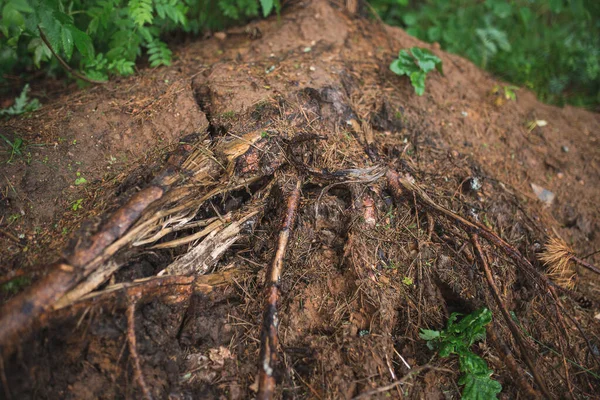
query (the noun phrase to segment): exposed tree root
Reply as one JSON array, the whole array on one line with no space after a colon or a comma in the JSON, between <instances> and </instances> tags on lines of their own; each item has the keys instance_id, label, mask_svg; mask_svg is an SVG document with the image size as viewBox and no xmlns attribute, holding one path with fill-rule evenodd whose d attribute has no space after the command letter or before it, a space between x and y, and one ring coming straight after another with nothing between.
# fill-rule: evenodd
<instances>
[{"instance_id":1,"label":"exposed tree root","mask_svg":"<svg viewBox=\"0 0 600 400\"><path fill-rule=\"evenodd\" d=\"M437 273L452 269L434 255L441 249L455 254L463 275L448 285L460 304L476 305L473 292L496 304L502 315L496 332L488 331L492 347L499 353L516 384L528 398L550 397L558 385L548 377L562 374L562 369L543 369L544 364L536 365L524 333L510 315L507 289L516 282L517 271L533 292L532 309L541 295L543 311L556 312L558 319L548 335L559 334L560 353L552 361L560 360L567 379L580 380L591 387L590 379L569 372L568 357L576 353L580 340L575 345L567 339L567 319L575 325L598 363L593 345L576 319L570 316L556 293L566 283L541 272L500 234L437 203L409 176L402 176L378 159L374 132L368 122L368 113L355 113L347 121L368 152L346 162L335 171L338 159L315 163L323 154L306 150L308 140L322 139L325 153L332 137L303 132L284 134L292 123L287 119L277 139L263 140L263 128L227 134L208 145L187 146L186 154L171 158L170 165L147 187L136 194L107 221L89 240L81 240L63 261L53 266L48 276L2 307L0 321L0 343L4 355L11 353L22 335L29 332L36 323L42 325L78 315L95 306L126 310L128 342L133 363L135 379L145 398L150 398L153 381L145 382L136 345L135 306L156 298L172 304L188 301L193 294L210 293L214 287L231 283L242 273L229 264L238 251L259 254L250 264L264 266L276 250L265 280L259 361L258 399L271 399L275 394L278 365L281 280L287 250L292 254L301 247L291 237L300 202L302 181L296 174L306 176L305 194L312 207L293 233L309 244L300 257L310 261L295 267L308 270L311 262L351 263L347 272L358 287L352 299L336 298L340 316L354 302L361 304L343 317L363 332L378 319L395 318L399 301L405 301L410 329L442 321L450 302L432 280ZM111 277L122 278L117 272L131 255L140 255L146 250L164 257L151 277L102 287ZM274 233L271 207L281 192L288 195L277 244L249 245L256 228L267 230L262 239ZM417 366L400 380L386 357L392 383L357 395L363 398L385 393L428 370L449 371L429 365ZM486 255L479 238L483 238L518 266L503 273ZM591 270L567 248L562 247L547 262L561 263L556 273L562 277L570 260ZM417 211L395 214L384 181L397 204ZM534 388L518 363L522 360L533 376ZM504 342L500 334L507 325L513 340ZM312 381L304 383L318 398L319 388ZM569 381L563 388L573 393L581 389ZM262 156L269 160L268 169L256 167ZM323 232L330 241L319 243L314 236ZM485 281L469 267L478 263ZM357 331L343 337L349 342L360 336ZM510 282L502 290L502 281L498 275ZM218 267L224 257L229 267ZM247 299L257 297L243 289ZM234 206L225 207L228 195ZM542 354L537 360L550 364ZM438 241L438 228L445 230ZM316 252L324 258L310 258ZM387 326L386 336L395 329ZM295 184L287 188L291 176ZM380 305L385 297L387 309ZM345 225L336 231L334 224ZM402 272L400 262L407 263ZM361 115L359 124L354 116Z\"/></svg>"},{"instance_id":2,"label":"exposed tree root","mask_svg":"<svg viewBox=\"0 0 600 400\"><path fill-rule=\"evenodd\" d=\"M131 357L133 362L134 375L137 382L140 387L144 397L147 400L152 400L153 397L145 381L137 349L137 343L135 329L135 310L137 302L134 298L130 298L128 307L127 308L127 339Z\"/></svg>"},{"instance_id":3,"label":"exposed tree root","mask_svg":"<svg viewBox=\"0 0 600 400\"><path fill-rule=\"evenodd\" d=\"M215 288L233 283L237 279L241 278L244 273L236 268L232 268L224 271L206 275L196 276L166 276L146 278L126 283L121 283L108 286L103 290L94 292L80 298L54 312L45 314L40 322L45 325L54 320L59 320L77 315L90 307L126 308L129 298L136 298L138 304L168 295L172 302L177 302L181 299L187 299L193 294L208 294Z\"/></svg>"},{"instance_id":4,"label":"exposed tree root","mask_svg":"<svg viewBox=\"0 0 600 400\"><path fill-rule=\"evenodd\" d=\"M541 394L531 386L527 380L525 371L520 367L510 349L496 334L493 326L487 326L487 338L491 343L493 347L497 350L514 380L519 387L525 394L528 399L542 399Z\"/></svg>"},{"instance_id":5,"label":"exposed tree root","mask_svg":"<svg viewBox=\"0 0 600 400\"><path fill-rule=\"evenodd\" d=\"M523 339L520 331L511 317L507 309L502 300L493 278L493 276L476 234L471 234L470 237L475 253L483 271L491 292L498 308L500 309L502 315L512 334L515 341L519 347L521 355L528 367L536 383L541 391L547 398L551 397L545 383L530 357L527 347Z\"/></svg>"},{"instance_id":6,"label":"exposed tree root","mask_svg":"<svg viewBox=\"0 0 600 400\"><path fill-rule=\"evenodd\" d=\"M277 313L277 305L279 297L279 284L284 264L284 259L288 242L295 220L300 197L301 180L297 179L295 186L288 199L286 212L279 236L277 250L272 264L267 276L265 292L265 306L261 338L261 349L259 357L259 386L257 398L262 400L272 398L275 390L275 381L274 370L277 359L278 343L278 331L279 319Z\"/></svg>"},{"instance_id":7,"label":"exposed tree root","mask_svg":"<svg viewBox=\"0 0 600 400\"><path fill-rule=\"evenodd\" d=\"M478 235L480 235L499 248L541 286L541 290L547 294L554 302L558 310L575 322L564 309L559 298L556 294L556 290L562 288L553 284L547 276L537 271L533 265L514 248L485 226L470 221L435 203L415 184L409 179L403 178L393 170L388 170L387 175L388 184L396 200L401 200L404 194L408 194L424 207L447 218L469 233L474 250L494 299L520 350L521 355L531 372L538 387L546 398L552 398L550 392L535 365L528 354L527 347L522 337L521 332L512 319L506 307L494 282L492 274L478 239ZM595 354L589 340L579 326L579 331L588 345L591 354ZM566 334L564 328L558 331L560 336ZM571 257L560 257L567 260L572 259ZM567 371L566 362L562 357ZM572 389L569 382L568 387Z\"/></svg>"},{"instance_id":8,"label":"exposed tree root","mask_svg":"<svg viewBox=\"0 0 600 400\"><path fill-rule=\"evenodd\" d=\"M243 179L240 184L230 176L224 177L229 183L210 190L198 199L198 192L207 184L214 182L215 164L203 160L211 161L213 156L202 148L194 150L184 145L182 154L174 154L169 160L166 168L154 179L150 185L132 196L126 204L119 208L95 234L78 242L74 249L64 254L65 260L50 267L48 275L19 295L4 304L0 310L0 348L2 354L7 355L13 352L22 335L31 331L33 324L51 309L63 307L88 293L102 283L119 268L106 262L123 248L147 234L148 230L155 232L155 226L163 218L171 216L178 212L189 214L190 210L197 210L199 206L212 197L239 188L243 188L260 178ZM248 149L250 144L240 141L232 141L217 147L220 152L225 154L227 162L231 163ZM180 188L169 192L172 186L181 180L183 175L185 181L188 176L196 182L195 190ZM163 201L172 201L178 196L180 200L182 195L191 199L165 211L156 206Z\"/></svg>"}]
</instances>

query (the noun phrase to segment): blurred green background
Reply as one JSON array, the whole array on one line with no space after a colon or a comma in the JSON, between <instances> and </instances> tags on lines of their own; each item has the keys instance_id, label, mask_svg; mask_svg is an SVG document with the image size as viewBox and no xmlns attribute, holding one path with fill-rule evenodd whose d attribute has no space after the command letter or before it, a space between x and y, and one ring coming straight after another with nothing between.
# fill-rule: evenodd
<instances>
[{"instance_id":1,"label":"blurred green background","mask_svg":"<svg viewBox=\"0 0 600 400\"><path fill-rule=\"evenodd\" d=\"M439 43L444 50L461 55L504 80L533 90L541 101L561 105L567 103L588 108L597 108L600 104L600 0L432 0L420 1L398 0L370 0L371 5L386 23L404 28L408 33L424 41Z\"/></svg>"}]
</instances>

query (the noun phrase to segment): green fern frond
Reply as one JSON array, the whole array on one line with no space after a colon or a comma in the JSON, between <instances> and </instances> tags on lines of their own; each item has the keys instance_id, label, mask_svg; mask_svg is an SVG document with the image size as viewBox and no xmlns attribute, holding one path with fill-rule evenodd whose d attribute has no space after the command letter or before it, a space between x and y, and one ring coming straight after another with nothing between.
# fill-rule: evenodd
<instances>
[{"instance_id":1,"label":"green fern frond","mask_svg":"<svg viewBox=\"0 0 600 400\"><path fill-rule=\"evenodd\" d=\"M148 52L150 65L152 67L156 67L162 65L169 66L171 63L171 59L172 53L164 42L157 39L147 45Z\"/></svg>"},{"instance_id":2,"label":"green fern frond","mask_svg":"<svg viewBox=\"0 0 600 400\"><path fill-rule=\"evenodd\" d=\"M129 15L136 25L140 27L147 23L147 24L151 24L153 21L153 13L152 0L130 0L128 4L129 10Z\"/></svg>"}]
</instances>

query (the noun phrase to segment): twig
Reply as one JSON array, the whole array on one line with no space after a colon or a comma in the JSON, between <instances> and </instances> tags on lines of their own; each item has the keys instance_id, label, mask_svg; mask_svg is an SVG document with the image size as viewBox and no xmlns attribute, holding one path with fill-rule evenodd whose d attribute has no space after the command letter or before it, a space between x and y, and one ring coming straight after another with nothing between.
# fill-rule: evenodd
<instances>
[{"instance_id":1,"label":"twig","mask_svg":"<svg viewBox=\"0 0 600 400\"><path fill-rule=\"evenodd\" d=\"M519 329L514 322L502 300L493 278L492 273L480 244L477 234L471 233L470 236L473 247L486 279L495 301L516 342L520 349L521 354L524 360L533 376L536 383L546 398L552 398L542 378L528 354L526 345L522 337Z\"/></svg>"},{"instance_id":2,"label":"twig","mask_svg":"<svg viewBox=\"0 0 600 400\"><path fill-rule=\"evenodd\" d=\"M57 53L53 48L50 43L42 29L38 25L38 29L40 33L40 37L49 49L53 55L57 58L62 67L74 76L79 79L93 84L106 84L106 81L100 81L89 78L79 73L71 68Z\"/></svg>"},{"instance_id":3,"label":"twig","mask_svg":"<svg viewBox=\"0 0 600 400\"><path fill-rule=\"evenodd\" d=\"M283 266L283 261L286 251L288 240L295 221L296 213L299 204L301 181L297 179L295 187L288 199L287 210L279 236L278 247L272 264L267 277L265 296L265 306L262 331L261 336L261 348L259 358L259 388L257 396L258 400L272 399L275 388L274 366L277 358L278 336L277 332L279 321L277 314L277 306L279 295L279 284Z\"/></svg>"},{"instance_id":4,"label":"twig","mask_svg":"<svg viewBox=\"0 0 600 400\"><path fill-rule=\"evenodd\" d=\"M135 331L135 309L137 302L134 298L131 298L127 309L127 338L130 351L133 362L134 375L141 389L145 399L152 400L152 396L147 386L143 375L139 358L137 351L137 347Z\"/></svg>"},{"instance_id":5,"label":"twig","mask_svg":"<svg viewBox=\"0 0 600 400\"><path fill-rule=\"evenodd\" d=\"M596 250L588 254L585 254L587 255L581 257L581 259L586 259L591 257L599 253L600 253L600 249Z\"/></svg>"},{"instance_id":6,"label":"twig","mask_svg":"<svg viewBox=\"0 0 600 400\"><path fill-rule=\"evenodd\" d=\"M407 374L400 379L391 383L391 384L367 391L356 396L351 399L354 400L367 398L379 393L387 392L404 383L413 377L413 376L418 375L422 372L428 370L433 370L441 372L447 372L452 373L453 371L448 369L440 368L432 366L428 364L426 365L411 369Z\"/></svg>"},{"instance_id":7,"label":"twig","mask_svg":"<svg viewBox=\"0 0 600 400\"><path fill-rule=\"evenodd\" d=\"M571 258L572 261L581 266L587 269L596 273L596 274L600 274L600 269L592 264L584 260L573 255Z\"/></svg>"},{"instance_id":8,"label":"twig","mask_svg":"<svg viewBox=\"0 0 600 400\"><path fill-rule=\"evenodd\" d=\"M590 341L586 334L584 333L583 329L577 320L570 315L565 309L563 305L560 301L557 293L556 292L555 288L550 288L550 292L553 297L564 315L574 324L586 343L587 346L590 353L596 362L597 365L600 366L600 359L596 354L597 350Z\"/></svg>"},{"instance_id":9,"label":"twig","mask_svg":"<svg viewBox=\"0 0 600 400\"><path fill-rule=\"evenodd\" d=\"M533 388L525 377L526 377L525 373L516 361L511 351L507 345L495 334L494 329L488 326L487 331L487 336L492 345L498 351L516 384L526 396L525 397L529 399L541 399L540 393Z\"/></svg>"},{"instance_id":10,"label":"twig","mask_svg":"<svg viewBox=\"0 0 600 400\"><path fill-rule=\"evenodd\" d=\"M412 369L410 365L408 363L398 351L394 348L394 351L398 356L407 368L407 369L411 370Z\"/></svg>"},{"instance_id":11,"label":"twig","mask_svg":"<svg viewBox=\"0 0 600 400\"><path fill-rule=\"evenodd\" d=\"M502 239L494 232L488 228L478 223L470 221L446 208L435 203L423 190L413 183L404 178L401 178L398 173L390 169L386 175L389 187L392 189L392 193L396 199L401 198L404 190L410 192L418 201L422 205L431 210L440 214L453 221L463 229L469 233L475 233L501 249L513 260L517 266L521 266L526 271L541 281L544 287L555 287L561 290L565 290L556 285L545 275L539 271L515 248Z\"/></svg>"}]
</instances>

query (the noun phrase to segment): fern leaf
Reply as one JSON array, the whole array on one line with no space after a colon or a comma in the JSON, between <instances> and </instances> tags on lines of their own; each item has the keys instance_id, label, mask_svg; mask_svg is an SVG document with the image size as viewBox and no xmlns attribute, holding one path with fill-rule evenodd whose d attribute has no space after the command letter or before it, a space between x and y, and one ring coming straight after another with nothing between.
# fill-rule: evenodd
<instances>
[{"instance_id":1,"label":"fern leaf","mask_svg":"<svg viewBox=\"0 0 600 400\"><path fill-rule=\"evenodd\" d=\"M151 24L153 21L153 13L152 0L130 0L128 4L129 8L129 15L136 25L140 27L147 23L147 24Z\"/></svg>"},{"instance_id":2,"label":"fern leaf","mask_svg":"<svg viewBox=\"0 0 600 400\"><path fill-rule=\"evenodd\" d=\"M162 65L169 66L171 63L171 59L172 53L165 43L159 40L155 40L147 45L150 65L152 67L156 67Z\"/></svg>"}]
</instances>

